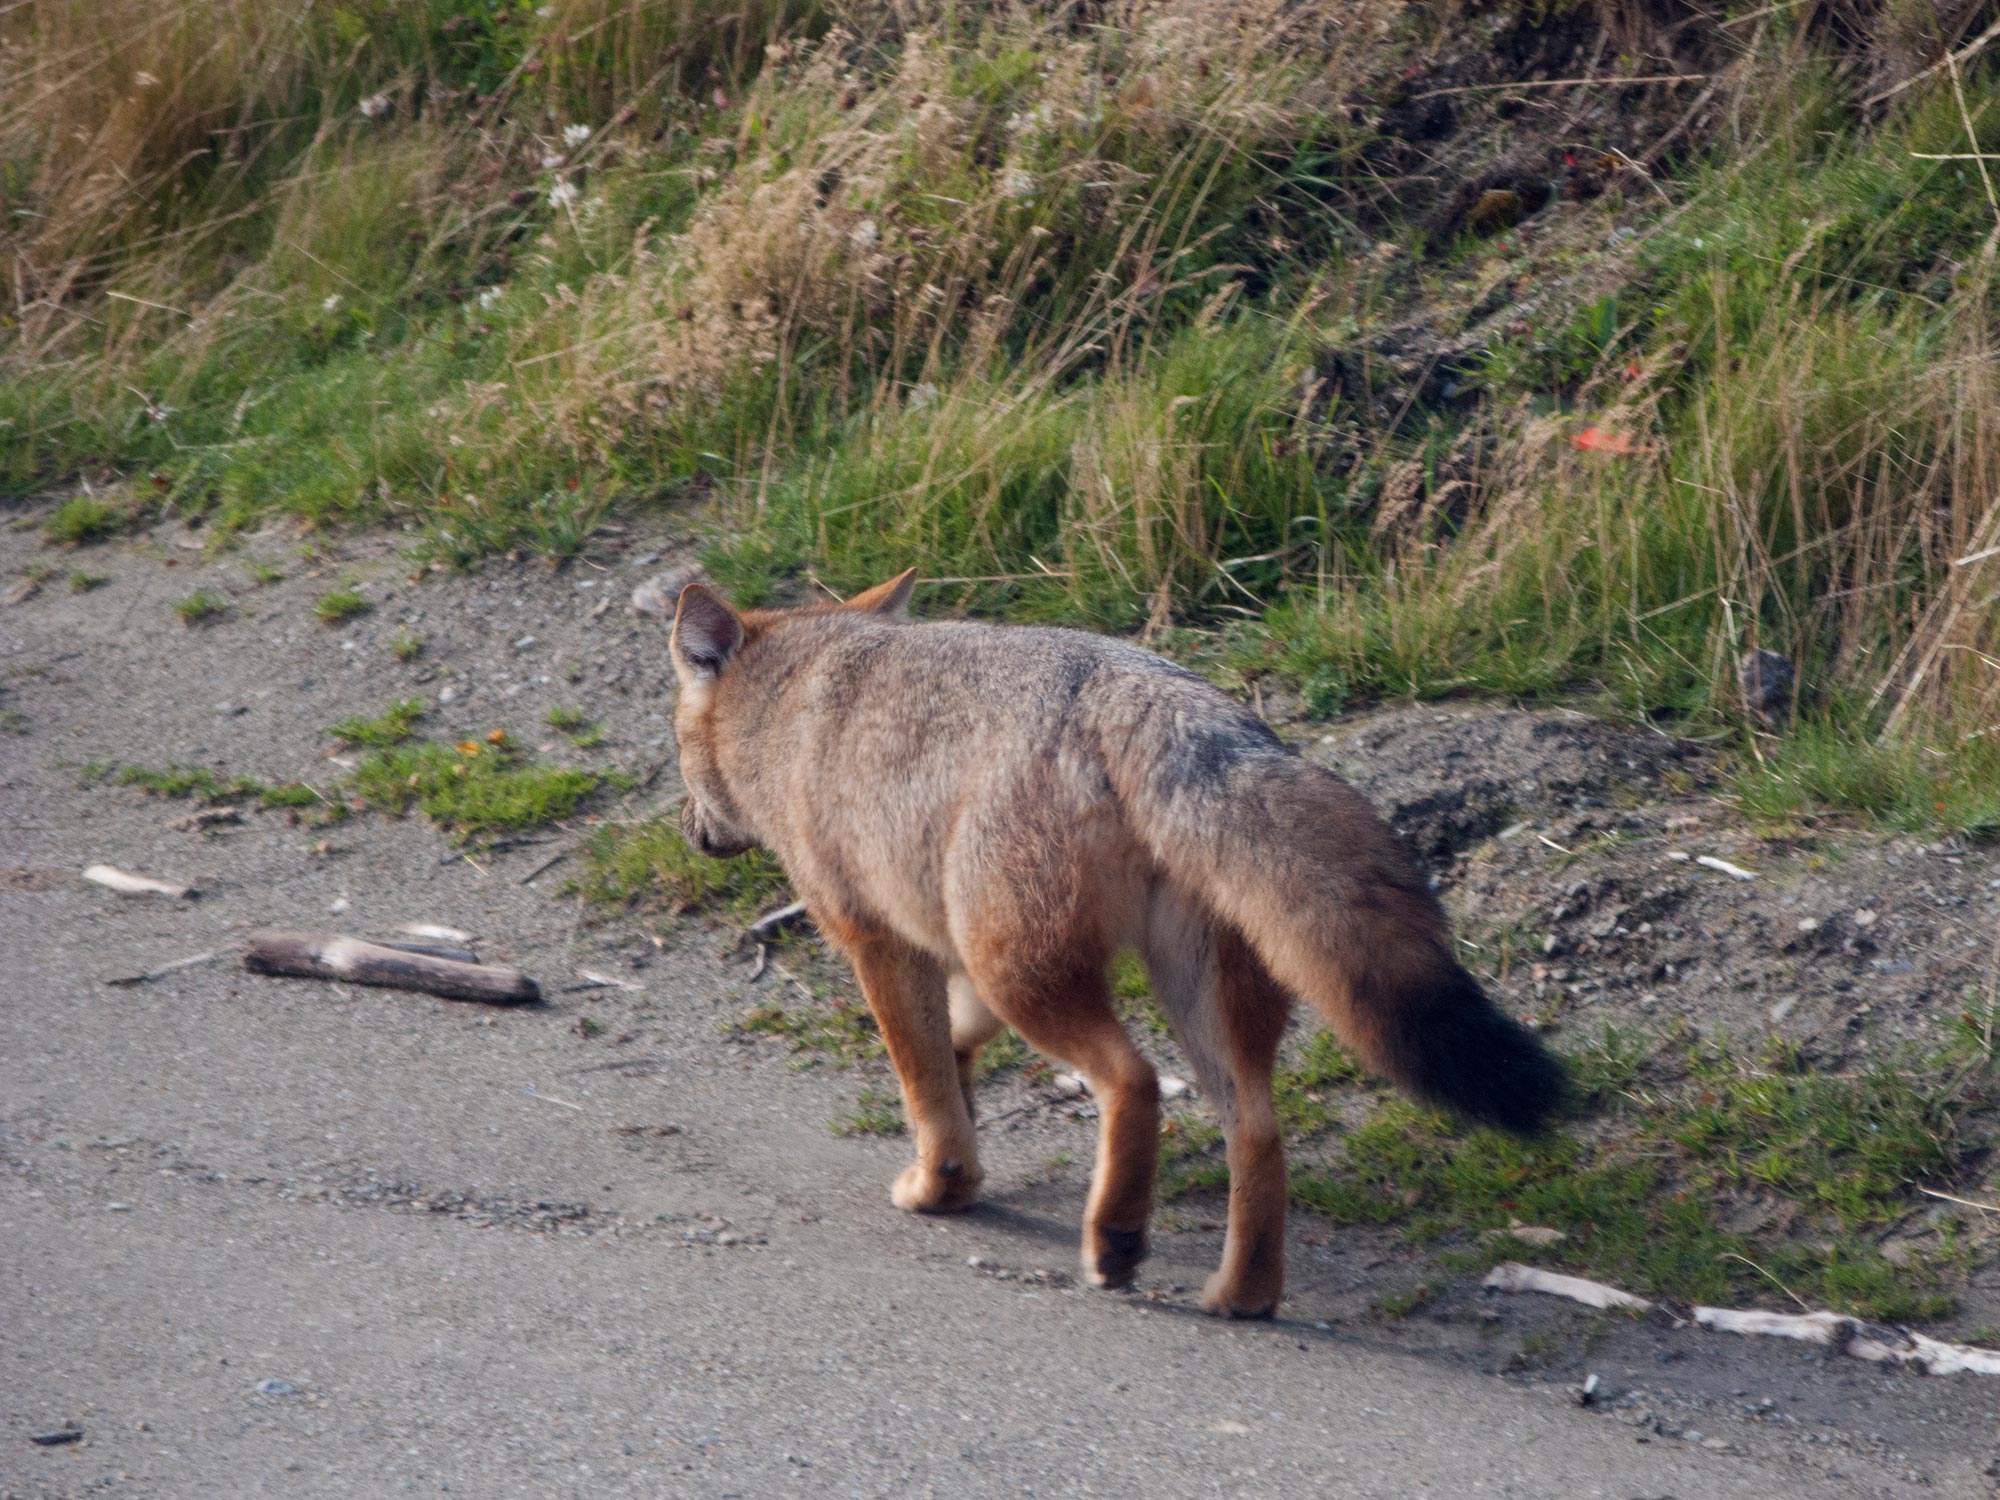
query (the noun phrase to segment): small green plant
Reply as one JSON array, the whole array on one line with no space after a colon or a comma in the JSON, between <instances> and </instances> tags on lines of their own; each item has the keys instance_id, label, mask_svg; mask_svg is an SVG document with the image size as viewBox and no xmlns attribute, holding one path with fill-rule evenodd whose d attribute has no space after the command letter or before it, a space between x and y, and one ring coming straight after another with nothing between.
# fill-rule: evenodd
<instances>
[{"instance_id":1,"label":"small green plant","mask_svg":"<svg viewBox=\"0 0 2000 1500\"><path fill-rule=\"evenodd\" d=\"M249 799L277 809L307 807L324 801L319 794L301 782L272 786L244 776L224 778L202 767L170 766L160 769L131 766L116 769L94 762L81 770L86 786L108 780L117 785L137 788L153 795L176 799L197 799L208 803Z\"/></svg>"},{"instance_id":2,"label":"small green plant","mask_svg":"<svg viewBox=\"0 0 2000 1500\"><path fill-rule=\"evenodd\" d=\"M93 574L78 568L70 574L68 581L71 591L77 593L87 593L105 585L110 581L106 575Z\"/></svg>"},{"instance_id":3,"label":"small green plant","mask_svg":"<svg viewBox=\"0 0 2000 1500\"><path fill-rule=\"evenodd\" d=\"M544 825L570 816L605 779L600 773L535 764L507 745L502 741L468 741L455 748L433 743L393 746L373 751L356 770L352 786L363 802L400 814L413 804L460 839Z\"/></svg>"},{"instance_id":4,"label":"small green plant","mask_svg":"<svg viewBox=\"0 0 2000 1500\"><path fill-rule=\"evenodd\" d=\"M709 912L737 921L747 920L776 901L784 890L784 873L771 856L760 850L720 861L692 850L672 823L657 819L638 824L606 826L593 834L584 847L579 889L590 900L613 905L656 905L678 914Z\"/></svg>"},{"instance_id":5,"label":"small green plant","mask_svg":"<svg viewBox=\"0 0 2000 1500\"><path fill-rule=\"evenodd\" d=\"M795 1053L827 1058L843 1066L883 1056L885 1051L874 1017L865 1004L851 996L836 996L825 1003L792 1010L778 1005L757 1006L731 1025L735 1033L777 1037L790 1042Z\"/></svg>"},{"instance_id":6,"label":"small green plant","mask_svg":"<svg viewBox=\"0 0 2000 1500\"><path fill-rule=\"evenodd\" d=\"M198 591L175 603L173 607L185 625L190 627L215 622L230 613L231 605L226 598L207 590Z\"/></svg>"},{"instance_id":7,"label":"small green plant","mask_svg":"<svg viewBox=\"0 0 2000 1500\"><path fill-rule=\"evenodd\" d=\"M583 749L592 748L602 743L605 734L602 725L588 720L579 709L557 706L550 709L546 719L550 725L567 736L576 747Z\"/></svg>"},{"instance_id":8,"label":"small green plant","mask_svg":"<svg viewBox=\"0 0 2000 1500\"><path fill-rule=\"evenodd\" d=\"M371 720L355 716L329 727L328 731L350 746L384 748L401 743L409 738L418 722L426 713L426 706L421 698L411 697L395 701L382 715Z\"/></svg>"},{"instance_id":9,"label":"small green plant","mask_svg":"<svg viewBox=\"0 0 2000 1500\"><path fill-rule=\"evenodd\" d=\"M25 735L29 733L29 722L26 716L18 710L0 710L0 732L16 735Z\"/></svg>"},{"instance_id":10,"label":"small green plant","mask_svg":"<svg viewBox=\"0 0 2000 1500\"><path fill-rule=\"evenodd\" d=\"M43 525L44 534L50 541L64 545L79 546L102 542L117 534L124 527L125 519L119 510L95 496L78 495L63 503Z\"/></svg>"},{"instance_id":11,"label":"small green plant","mask_svg":"<svg viewBox=\"0 0 2000 1500\"><path fill-rule=\"evenodd\" d=\"M839 1136L873 1135L890 1136L903 1133L904 1123L900 1100L894 1093L868 1088L860 1092L854 1112L833 1122L830 1129Z\"/></svg>"},{"instance_id":12,"label":"small green plant","mask_svg":"<svg viewBox=\"0 0 2000 1500\"><path fill-rule=\"evenodd\" d=\"M390 650L397 660L406 663L412 661L421 654L424 645L422 637L407 629L397 631L390 641Z\"/></svg>"},{"instance_id":13,"label":"small green plant","mask_svg":"<svg viewBox=\"0 0 2000 1500\"><path fill-rule=\"evenodd\" d=\"M314 614L319 620L330 625L341 624L368 612L372 607L368 600L355 588L349 586L333 590L321 596L314 606Z\"/></svg>"}]
</instances>

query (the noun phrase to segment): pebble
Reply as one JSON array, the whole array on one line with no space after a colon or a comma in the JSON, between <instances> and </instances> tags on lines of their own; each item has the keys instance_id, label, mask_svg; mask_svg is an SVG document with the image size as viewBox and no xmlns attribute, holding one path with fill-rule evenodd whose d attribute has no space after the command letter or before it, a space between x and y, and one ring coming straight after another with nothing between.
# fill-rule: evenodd
<instances>
[{"instance_id":1,"label":"pebble","mask_svg":"<svg viewBox=\"0 0 2000 1500\"><path fill-rule=\"evenodd\" d=\"M536 643L536 637L531 634L522 637L513 642L513 649L518 651L527 649Z\"/></svg>"},{"instance_id":2,"label":"pebble","mask_svg":"<svg viewBox=\"0 0 2000 1500\"><path fill-rule=\"evenodd\" d=\"M299 1394L299 1388L286 1380L275 1378L266 1378L257 1383L256 1389L259 1394L271 1396L289 1396Z\"/></svg>"}]
</instances>

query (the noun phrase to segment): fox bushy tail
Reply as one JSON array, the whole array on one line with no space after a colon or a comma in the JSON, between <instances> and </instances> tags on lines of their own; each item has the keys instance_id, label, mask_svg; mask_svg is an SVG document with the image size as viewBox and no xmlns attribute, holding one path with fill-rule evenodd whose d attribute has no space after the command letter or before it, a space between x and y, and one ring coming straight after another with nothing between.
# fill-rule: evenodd
<instances>
[{"instance_id":1,"label":"fox bushy tail","mask_svg":"<svg viewBox=\"0 0 2000 1500\"><path fill-rule=\"evenodd\" d=\"M1281 748L1257 723L1191 729L1183 719L1166 753L1113 773L1141 839L1165 868L1244 935L1276 980L1313 1005L1340 1038L1370 1066L1423 1100L1444 1105L1475 1121L1527 1135L1540 1131L1559 1108L1566 1092L1563 1069L1532 1033L1501 1012L1452 955L1446 921L1438 903L1385 821L1345 781Z\"/></svg>"}]
</instances>

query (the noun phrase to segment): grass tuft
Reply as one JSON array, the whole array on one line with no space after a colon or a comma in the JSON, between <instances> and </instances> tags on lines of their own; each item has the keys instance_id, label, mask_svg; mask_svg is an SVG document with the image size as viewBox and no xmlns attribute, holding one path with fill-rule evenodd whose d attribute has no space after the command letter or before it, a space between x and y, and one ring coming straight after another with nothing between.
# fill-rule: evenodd
<instances>
[{"instance_id":1,"label":"grass tuft","mask_svg":"<svg viewBox=\"0 0 2000 1500\"><path fill-rule=\"evenodd\" d=\"M315 603L314 614L322 622L331 625L342 624L369 611L373 606L359 591L351 587L342 587L322 595Z\"/></svg>"}]
</instances>

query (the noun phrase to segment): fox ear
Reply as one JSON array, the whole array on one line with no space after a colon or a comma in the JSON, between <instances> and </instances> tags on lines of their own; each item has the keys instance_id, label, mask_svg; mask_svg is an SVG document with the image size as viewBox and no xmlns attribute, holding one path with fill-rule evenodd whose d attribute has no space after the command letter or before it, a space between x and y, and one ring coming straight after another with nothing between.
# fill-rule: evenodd
<instances>
[{"instance_id":1,"label":"fox ear","mask_svg":"<svg viewBox=\"0 0 2000 1500\"><path fill-rule=\"evenodd\" d=\"M691 583L681 591L670 645L677 665L696 678L716 678L739 648L744 638L743 623L731 607L699 583Z\"/></svg>"},{"instance_id":2,"label":"fox ear","mask_svg":"<svg viewBox=\"0 0 2000 1500\"><path fill-rule=\"evenodd\" d=\"M911 568L895 578L867 589L846 601L844 608L850 611L872 613L885 616L898 617L905 615L917 578L917 569Z\"/></svg>"}]
</instances>

